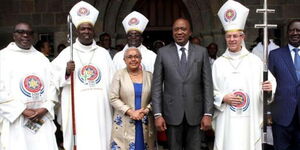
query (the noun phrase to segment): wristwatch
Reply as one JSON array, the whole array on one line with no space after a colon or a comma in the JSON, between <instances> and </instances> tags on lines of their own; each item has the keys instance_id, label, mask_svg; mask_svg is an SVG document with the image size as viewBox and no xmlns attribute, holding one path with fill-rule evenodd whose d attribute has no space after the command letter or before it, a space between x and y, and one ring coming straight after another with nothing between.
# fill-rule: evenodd
<instances>
[{"instance_id":1,"label":"wristwatch","mask_svg":"<svg viewBox=\"0 0 300 150\"><path fill-rule=\"evenodd\" d=\"M156 119L162 116L162 114L161 113L157 113L155 114L154 115L155 120Z\"/></svg>"}]
</instances>

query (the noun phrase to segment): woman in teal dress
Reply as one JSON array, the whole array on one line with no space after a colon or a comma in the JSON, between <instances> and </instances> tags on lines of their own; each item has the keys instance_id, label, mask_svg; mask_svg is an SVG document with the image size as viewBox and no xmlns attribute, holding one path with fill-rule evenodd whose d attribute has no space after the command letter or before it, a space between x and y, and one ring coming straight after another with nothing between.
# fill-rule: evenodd
<instances>
[{"instance_id":1,"label":"woman in teal dress","mask_svg":"<svg viewBox=\"0 0 300 150\"><path fill-rule=\"evenodd\" d=\"M124 54L124 59L126 66L126 68L117 71L112 82L110 93L110 102L114 109L114 113L112 133L112 137L111 150L153 150L155 145L154 143L155 135L154 127L153 122L153 114L151 114L151 108L150 97L151 87L152 73L142 70L141 65L141 54L137 48L128 48Z\"/></svg>"}]
</instances>

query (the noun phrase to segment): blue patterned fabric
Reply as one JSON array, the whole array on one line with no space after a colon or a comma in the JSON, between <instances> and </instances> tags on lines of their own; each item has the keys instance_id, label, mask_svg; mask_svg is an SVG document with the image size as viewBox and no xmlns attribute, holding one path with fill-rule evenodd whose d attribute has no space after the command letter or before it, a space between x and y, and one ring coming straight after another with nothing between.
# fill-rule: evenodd
<instances>
[{"instance_id":1,"label":"blue patterned fabric","mask_svg":"<svg viewBox=\"0 0 300 150\"><path fill-rule=\"evenodd\" d=\"M135 150L135 143L131 142L130 144L129 142L129 150Z\"/></svg>"},{"instance_id":2,"label":"blue patterned fabric","mask_svg":"<svg viewBox=\"0 0 300 150\"><path fill-rule=\"evenodd\" d=\"M145 115L142 120L142 123L146 125L148 125L148 117Z\"/></svg>"},{"instance_id":3,"label":"blue patterned fabric","mask_svg":"<svg viewBox=\"0 0 300 150\"><path fill-rule=\"evenodd\" d=\"M117 125L122 126L122 121L123 123L122 118L120 115L117 115L115 119L114 120L114 121Z\"/></svg>"},{"instance_id":4,"label":"blue patterned fabric","mask_svg":"<svg viewBox=\"0 0 300 150\"><path fill-rule=\"evenodd\" d=\"M116 143L114 140L111 144L111 150L120 150L120 148Z\"/></svg>"}]
</instances>

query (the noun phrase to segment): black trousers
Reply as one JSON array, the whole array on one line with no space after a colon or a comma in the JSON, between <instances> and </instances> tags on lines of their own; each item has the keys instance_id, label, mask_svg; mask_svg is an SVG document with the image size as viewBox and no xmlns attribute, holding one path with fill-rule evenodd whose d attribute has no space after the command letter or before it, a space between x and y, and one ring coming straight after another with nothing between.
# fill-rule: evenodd
<instances>
[{"instance_id":1,"label":"black trousers","mask_svg":"<svg viewBox=\"0 0 300 150\"><path fill-rule=\"evenodd\" d=\"M179 125L178 126L170 125L167 124L167 133L169 150L201 150L201 142L203 134L203 131L200 130L200 125L192 126L190 126L187 122L185 117L184 116L183 122Z\"/></svg>"}]
</instances>

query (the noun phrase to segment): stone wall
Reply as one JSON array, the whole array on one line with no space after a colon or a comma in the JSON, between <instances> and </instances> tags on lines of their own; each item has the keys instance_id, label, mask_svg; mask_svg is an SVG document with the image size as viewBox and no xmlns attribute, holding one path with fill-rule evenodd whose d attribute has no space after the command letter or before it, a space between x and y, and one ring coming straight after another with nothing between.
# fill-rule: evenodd
<instances>
[{"instance_id":1,"label":"stone wall","mask_svg":"<svg viewBox=\"0 0 300 150\"><path fill-rule=\"evenodd\" d=\"M53 39L54 45L57 45L59 43L65 43L66 39L61 37L62 33L64 35L67 28L66 23L66 17L70 9L76 1L68 0L1 0L0 11L1 11L0 20L0 34L1 38L0 43L0 47L6 46L11 40L11 33L15 24L18 22L23 21L27 22L33 25L33 28L35 32L35 39L37 40L41 35L45 35L49 34Z\"/></svg>"},{"instance_id":2,"label":"stone wall","mask_svg":"<svg viewBox=\"0 0 300 150\"><path fill-rule=\"evenodd\" d=\"M53 37L53 43L54 47L61 43L66 43L67 28L66 21L68 12L73 5L80 0L1 0L0 11L0 48L4 47L12 40L11 35L12 29L15 24L20 21L25 21L32 24L35 31L35 39L41 38L41 35L48 35ZM211 42L217 43L221 49L225 49L224 33L217 15L219 9L226 0L182 0L185 5L192 20L192 24L194 28L193 36L203 36L203 46L207 46ZM111 34L113 39L113 45L125 42L125 34L121 22L126 15L132 10L137 0L88 0L86 1L95 6L100 12L96 25L97 39L99 34L103 32L107 32ZM279 34L282 45L286 43L286 31L285 27L288 20L295 18L300 18L300 14L298 8L300 8L300 0L269 0L269 8L275 8L277 13L269 15L269 23L278 24L277 34ZM250 11L246 26L246 33L247 37L246 42L248 46L252 45L257 35L257 29L254 28L254 24L263 22L262 18L263 18L262 14L256 14L255 12L257 8L262 8L263 0L237 0L249 8L250 8Z\"/></svg>"}]
</instances>

